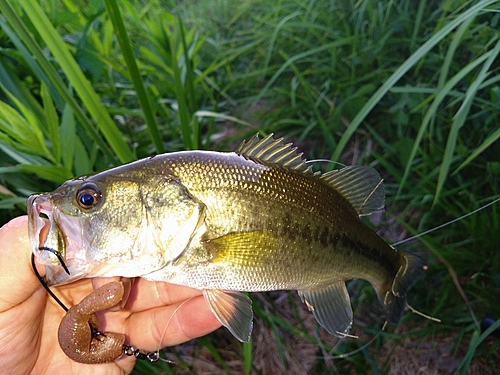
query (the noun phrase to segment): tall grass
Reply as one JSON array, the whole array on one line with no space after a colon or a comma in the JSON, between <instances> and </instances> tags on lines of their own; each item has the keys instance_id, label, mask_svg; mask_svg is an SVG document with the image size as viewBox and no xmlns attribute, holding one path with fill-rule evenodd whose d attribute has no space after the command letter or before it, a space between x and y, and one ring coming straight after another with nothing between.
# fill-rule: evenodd
<instances>
[{"instance_id":1,"label":"tall grass","mask_svg":"<svg viewBox=\"0 0 500 375\"><path fill-rule=\"evenodd\" d=\"M389 242L395 242L471 211L497 198L500 172L499 125L500 90L498 69L500 5L495 0L438 2L401 0L388 2L356 1L200 1L195 4L156 0L31 2L7 0L0 2L0 216L2 222L25 211L25 197L34 192L51 190L65 179L159 152L202 148L227 149L256 132L274 132L296 142L310 159L329 157L344 164L367 164L375 166L385 178L387 211L381 223L372 223ZM319 330L294 293L255 294L256 332L251 343L241 346L223 332L168 350L177 366L138 364L136 373L201 373L205 362L212 372L239 373L337 373L386 373L398 367L404 357L408 374L419 358L438 369L444 357L455 363L444 372L462 374L480 368L498 372L498 343L481 332L476 322L484 317L500 318L500 256L497 250L500 231L496 206L400 247L424 256L430 265L426 276L415 287L409 304L443 320L441 325L407 313L401 325L375 337L370 346L357 350L379 331L383 322L372 289L359 281L350 285L356 317L354 332L362 338L337 342Z\"/></svg>"}]
</instances>

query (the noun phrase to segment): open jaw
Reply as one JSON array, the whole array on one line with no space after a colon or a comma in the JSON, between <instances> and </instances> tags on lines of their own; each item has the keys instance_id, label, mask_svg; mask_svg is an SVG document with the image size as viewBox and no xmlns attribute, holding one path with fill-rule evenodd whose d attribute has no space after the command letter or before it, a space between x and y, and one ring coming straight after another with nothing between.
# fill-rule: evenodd
<instances>
[{"instance_id":1,"label":"open jaw","mask_svg":"<svg viewBox=\"0 0 500 375\"><path fill-rule=\"evenodd\" d=\"M50 285L65 283L84 277L87 271L88 263L83 250L82 235L82 219L63 214L54 205L50 194L31 195L28 201L28 216L29 220L28 231L31 249L37 261L45 266L46 272L45 281Z\"/></svg>"}]
</instances>

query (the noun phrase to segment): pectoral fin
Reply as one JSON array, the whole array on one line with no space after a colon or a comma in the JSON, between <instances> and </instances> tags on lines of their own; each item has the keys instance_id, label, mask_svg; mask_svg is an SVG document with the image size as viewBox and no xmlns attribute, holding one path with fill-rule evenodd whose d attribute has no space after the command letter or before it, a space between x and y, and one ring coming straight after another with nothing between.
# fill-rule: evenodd
<instances>
[{"instance_id":1,"label":"pectoral fin","mask_svg":"<svg viewBox=\"0 0 500 375\"><path fill-rule=\"evenodd\" d=\"M318 323L326 329L333 335L342 338L346 336L352 324L353 316L349 296L344 282L341 281L324 288L318 289L299 290L298 293L302 300L312 312Z\"/></svg>"},{"instance_id":2,"label":"pectoral fin","mask_svg":"<svg viewBox=\"0 0 500 375\"><path fill-rule=\"evenodd\" d=\"M212 311L222 325L224 325L237 339L243 342L248 342L252 331L253 323L253 313L250 298L242 293L237 291L211 290L203 290L204 297L208 302Z\"/></svg>"}]
</instances>

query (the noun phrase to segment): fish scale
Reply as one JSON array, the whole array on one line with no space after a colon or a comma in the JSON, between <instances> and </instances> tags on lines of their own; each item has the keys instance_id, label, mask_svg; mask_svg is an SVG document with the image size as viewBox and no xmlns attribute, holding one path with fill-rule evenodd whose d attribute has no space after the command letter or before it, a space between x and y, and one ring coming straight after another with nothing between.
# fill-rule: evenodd
<instances>
[{"instance_id":1,"label":"fish scale","mask_svg":"<svg viewBox=\"0 0 500 375\"><path fill-rule=\"evenodd\" d=\"M165 162L165 167L172 171L179 178L192 194L198 197L210 207L209 202L216 202L223 212L218 212L209 219L216 221L230 216L230 220L224 222L225 232L238 216L223 214L228 207L232 207L239 212L247 212L241 218L252 222L252 218L248 213L256 215L265 213L261 206L276 203L276 211L283 212L283 204L291 205L295 208L300 207L303 215L314 214L332 223L338 222L344 210L356 215L355 211L346 203L341 195L332 196L332 189L326 186L319 185L317 181L310 181L300 174L276 166L267 168L257 164L258 168L251 168L256 165L254 161L243 159L235 155L228 161L225 155L219 158L215 154L205 161L214 170L207 170L207 167L200 167L200 160L207 156L202 152L190 152L182 157L182 164L172 161ZM230 170L225 163L238 162L237 169L233 165ZM330 201L325 204L324 199L332 197ZM257 225L262 226L260 218ZM217 176L216 181L212 179Z\"/></svg>"}]
</instances>

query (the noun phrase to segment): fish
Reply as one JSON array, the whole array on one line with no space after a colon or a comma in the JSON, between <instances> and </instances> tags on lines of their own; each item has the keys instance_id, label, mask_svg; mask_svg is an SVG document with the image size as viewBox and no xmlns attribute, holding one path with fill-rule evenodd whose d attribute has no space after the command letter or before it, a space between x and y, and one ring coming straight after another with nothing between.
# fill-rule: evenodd
<instances>
[{"instance_id":1,"label":"fish","mask_svg":"<svg viewBox=\"0 0 500 375\"><path fill-rule=\"evenodd\" d=\"M378 172L373 167L354 165L323 173L314 170L295 146L271 134L261 139L258 134L244 142L233 152L183 151L158 155L67 181L53 192L31 195L28 200L30 246L38 262L46 266L45 282L50 285L64 284L83 278L115 276L135 277L187 286L201 290L217 319L240 341L248 341L251 335L253 315L250 298L244 293L294 289L321 326L334 336L346 338L353 322L353 313L345 281L362 278L372 285L389 321L397 323L405 310L407 292L427 268L421 258L391 246L359 218L384 209L385 196L383 182ZM47 236L42 236L42 229L46 227Z\"/></svg>"}]
</instances>

